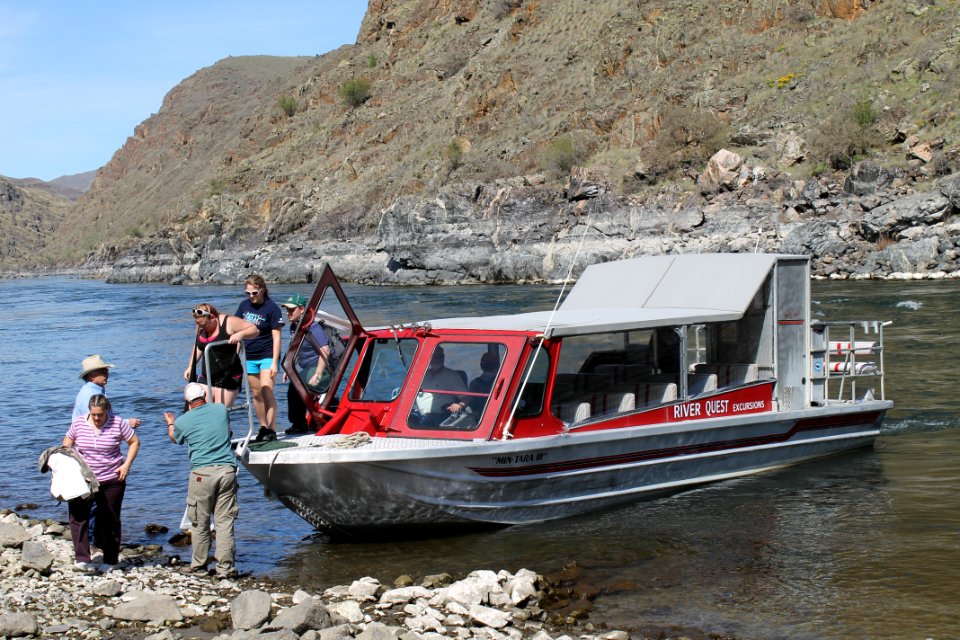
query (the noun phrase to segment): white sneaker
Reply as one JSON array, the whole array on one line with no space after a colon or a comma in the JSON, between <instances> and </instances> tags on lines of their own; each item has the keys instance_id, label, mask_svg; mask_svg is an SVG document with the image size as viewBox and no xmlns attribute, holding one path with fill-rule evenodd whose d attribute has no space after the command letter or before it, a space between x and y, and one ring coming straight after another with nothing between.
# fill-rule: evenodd
<instances>
[{"instance_id":1,"label":"white sneaker","mask_svg":"<svg viewBox=\"0 0 960 640\"><path fill-rule=\"evenodd\" d=\"M96 567L92 563L88 562L79 561L74 563L74 570L85 573L91 573L96 571Z\"/></svg>"}]
</instances>

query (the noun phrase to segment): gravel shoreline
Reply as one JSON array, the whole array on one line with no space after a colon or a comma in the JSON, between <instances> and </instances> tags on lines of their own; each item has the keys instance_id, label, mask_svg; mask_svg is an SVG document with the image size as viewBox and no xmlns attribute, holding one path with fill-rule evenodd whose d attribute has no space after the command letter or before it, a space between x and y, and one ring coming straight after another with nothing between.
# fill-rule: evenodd
<instances>
[{"instance_id":1,"label":"gravel shoreline","mask_svg":"<svg viewBox=\"0 0 960 640\"><path fill-rule=\"evenodd\" d=\"M192 638L298 640L430 640L449 638L461 640L572 640L570 633L580 640L630 640L627 631L597 630L591 622L572 627L585 616L584 610L547 591L549 580L523 568L517 572L478 570L458 581L446 574L413 578L402 575L390 586L368 576L315 594L262 578L247 577L225 580L209 575L183 574L180 557L164 554L161 545L124 546L118 567L96 565L95 571L76 569L68 526L52 520L33 520L6 509L0 515L0 637L75 638L87 640L171 640Z\"/></svg>"}]
</instances>

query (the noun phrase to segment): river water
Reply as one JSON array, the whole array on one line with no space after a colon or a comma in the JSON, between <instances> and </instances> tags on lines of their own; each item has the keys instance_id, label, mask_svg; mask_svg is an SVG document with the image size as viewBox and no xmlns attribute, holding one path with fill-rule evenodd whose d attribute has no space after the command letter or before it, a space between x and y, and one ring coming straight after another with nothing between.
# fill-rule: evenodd
<instances>
[{"instance_id":1,"label":"river water","mask_svg":"<svg viewBox=\"0 0 960 640\"><path fill-rule=\"evenodd\" d=\"M815 313L829 319L883 319L895 322L886 332L887 395L896 401L875 448L753 477L712 485L668 498L572 519L432 540L349 543L329 541L264 493L246 472L242 472L238 546L240 569L318 589L370 575L389 583L400 574L461 573L480 568L552 572L575 561L583 581L600 590L589 619L615 627L700 637L823 639L846 638L960 638L960 406L957 365L960 360L960 281L934 282L814 282ZM184 287L164 285L108 285L97 281L53 277L0 281L3 363L11 378L0 421L0 457L7 461L6 479L0 485L0 508L35 502L31 515L66 520L66 508L49 497L49 478L36 471L37 454L62 440L77 387L80 359L95 352L116 365L107 388L118 414L141 417L142 449L131 474L124 506L125 542L164 543L169 536L144 534L147 523L164 524L175 532L183 511L188 465L186 450L168 441L161 411L181 409L182 376L195 328L188 309L206 300L231 313L242 298L242 287ZM370 325L427 318L550 308L559 289L550 287L345 288L362 322ZM284 284L271 290L275 300L311 289ZM281 425L285 425L284 390L281 386Z\"/></svg>"}]
</instances>

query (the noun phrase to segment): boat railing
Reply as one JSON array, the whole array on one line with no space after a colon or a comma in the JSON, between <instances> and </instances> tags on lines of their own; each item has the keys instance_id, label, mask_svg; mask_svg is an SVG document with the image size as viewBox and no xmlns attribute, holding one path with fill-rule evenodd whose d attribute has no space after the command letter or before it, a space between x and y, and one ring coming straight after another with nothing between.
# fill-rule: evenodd
<instances>
[{"instance_id":1,"label":"boat railing","mask_svg":"<svg viewBox=\"0 0 960 640\"><path fill-rule=\"evenodd\" d=\"M246 373L246 362L245 349L242 341L236 345L231 345L228 339L209 343L205 346L203 356L204 368L208 397L214 398L212 383L211 359L210 355L211 349L225 345L237 348L241 362L242 371ZM253 405L251 401L249 385L245 383L241 385L244 390L244 402L238 405L234 404L229 407L228 412L239 411L246 409L248 421L248 432L238 444L236 450L237 455L241 455L246 448L253 434Z\"/></svg>"},{"instance_id":2,"label":"boat railing","mask_svg":"<svg viewBox=\"0 0 960 640\"><path fill-rule=\"evenodd\" d=\"M811 323L811 371L812 391L811 404L818 405L841 402L859 402L876 399L885 400L884 327L889 326L891 321L836 321Z\"/></svg>"}]
</instances>

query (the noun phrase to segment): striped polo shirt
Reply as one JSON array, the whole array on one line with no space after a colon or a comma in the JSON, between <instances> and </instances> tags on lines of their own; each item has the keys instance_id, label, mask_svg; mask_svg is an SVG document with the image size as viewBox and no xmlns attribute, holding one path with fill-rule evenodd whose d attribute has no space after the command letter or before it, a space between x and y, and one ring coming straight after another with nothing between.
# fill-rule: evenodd
<instances>
[{"instance_id":1,"label":"striped polo shirt","mask_svg":"<svg viewBox=\"0 0 960 640\"><path fill-rule=\"evenodd\" d=\"M90 468L99 482L116 479L119 475L118 471L124 460L119 443L129 441L134 433L127 421L111 413L99 434L87 421L86 416L75 418L65 436L74 440L74 448L79 452Z\"/></svg>"}]
</instances>

